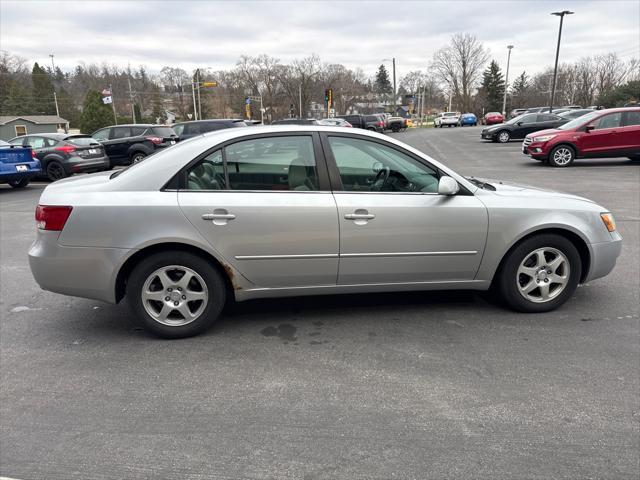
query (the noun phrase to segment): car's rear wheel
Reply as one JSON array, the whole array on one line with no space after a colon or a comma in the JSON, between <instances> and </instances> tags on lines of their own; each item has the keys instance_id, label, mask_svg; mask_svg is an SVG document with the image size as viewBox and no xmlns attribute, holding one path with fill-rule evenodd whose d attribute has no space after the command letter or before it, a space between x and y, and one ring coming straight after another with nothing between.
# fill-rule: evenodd
<instances>
[{"instance_id":1,"label":"car's rear wheel","mask_svg":"<svg viewBox=\"0 0 640 480\"><path fill-rule=\"evenodd\" d=\"M581 274L582 268L580 256L576 248L571 241L562 236L553 234L541 234L526 239L509 253L502 265L497 278L497 285L499 294L511 308L518 311L533 313L550 311L558 307L571 297L577 287Z\"/></svg>"},{"instance_id":2,"label":"car's rear wheel","mask_svg":"<svg viewBox=\"0 0 640 480\"><path fill-rule=\"evenodd\" d=\"M549 158L549 165L556 167L566 167L572 164L575 159L575 151L570 147L566 145L559 145L553 149L550 153Z\"/></svg>"},{"instance_id":3,"label":"car's rear wheel","mask_svg":"<svg viewBox=\"0 0 640 480\"><path fill-rule=\"evenodd\" d=\"M62 179L66 177L66 173L62 164L56 161L48 161L46 168L46 174L49 180L54 181Z\"/></svg>"},{"instance_id":4,"label":"car's rear wheel","mask_svg":"<svg viewBox=\"0 0 640 480\"><path fill-rule=\"evenodd\" d=\"M146 156L146 154L142 152L134 152L131 156L131 160L132 164L137 163L143 160Z\"/></svg>"},{"instance_id":5,"label":"car's rear wheel","mask_svg":"<svg viewBox=\"0 0 640 480\"><path fill-rule=\"evenodd\" d=\"M9 181L9 185L14 188L23 188L27 186L30 182L31 181L27 178L23 178L25 179L15 180Z\"/></svg>"},{"instance_id":6,"label":"car's rear wheel","mask_svg":"<svg viewBox=\"0 0 640 480\"><path fill-rule=\"evenodd\" d=\"M510 139L510 134L507 130L503 130L499 132L498 132L496 136L497 141L501 143L507 143Z\"/></svg>"},{"instance_id":7,"label":"car's rear wheel","mask_svg":"<svg viewBox=\"0 0 640 480\"><path fill-rule=\"evenodd\" d=\"M220 274L209 262L190 252L168 251L151 255L140 262L134 269L129 277L126 290L128 301L137 317L144 327L155 335L165 338L182 338L199 334L208 329L218 317L224 306L226 298L226 286Z\"/></svg>"}]
</instances>

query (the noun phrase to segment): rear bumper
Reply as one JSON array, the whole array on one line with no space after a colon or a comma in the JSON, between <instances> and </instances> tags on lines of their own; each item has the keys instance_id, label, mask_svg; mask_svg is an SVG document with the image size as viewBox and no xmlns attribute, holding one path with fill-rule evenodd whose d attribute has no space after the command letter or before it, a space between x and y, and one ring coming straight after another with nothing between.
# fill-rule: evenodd
<instances>
[{"instance_id":1,"label":"rear bumper","mask_svg":"<svg viewBox=\"0 0 640 480\"><path fill-rule=\"evenodd\" d=\"M32 245L28 253L30 269L34 278L42 289L61 294L99 300L111 303L116 303L115 284L117 273L130 252L129 249L83 247L67 247L59 245L58 240L59 232L39 231L36 240Z\"/></svg>"},{"instance_id":2,"label":"rear bumper","mask_svg":"<svg viewBox=\"0 0 640 480\"><path fill-rule=\"evenodd\" d=\"M607 242L592 244L590 246L591 259L589 272L585 278L584 283L607 275L612 271L615 266L617 259L621 252L622 246L622 236L616 231L611 234L613 240Z\"/></svg>"},{"instance_id":3,"label":"rear bumper","mask_svg":"<svg viewBox=\"0 0 640 480\"><path fill-rule=\"evenodd\" d=\"M21 180L26 178L30 179L41 173L41 165L39 161L35 160L34 161L15 163L8 163L0 162L0 183L8 183L8 182ZM17 167L20 166L27 166L27 171L23 172L18 172Z\"/></svg>"},{"instance_id":4,"label":"rear bumper","mask_svg":"<svg viewBox=\"0 0 640 480\"><path fill-rule=\"evenodd\" d=\"M78 173L102 171L110 168L110 161L108 156L98 158L86 159L79 157L72 157L69 161L64 164L65 169L69 174Z\"/></svg>"}]
</instances>

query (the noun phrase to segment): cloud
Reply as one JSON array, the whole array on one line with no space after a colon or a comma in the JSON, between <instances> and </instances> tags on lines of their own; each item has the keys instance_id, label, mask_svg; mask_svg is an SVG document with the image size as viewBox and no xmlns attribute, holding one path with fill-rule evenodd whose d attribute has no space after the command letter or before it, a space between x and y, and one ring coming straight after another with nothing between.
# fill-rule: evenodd
<instances>
[{"instance_id":1,"label":"cloud","mask_svg":"<svg viewBox=\"0 0 640 480\"><path fill-rule=\"evenodd\" d=\"M566 18L562 42L561 61L569 62L591 54L615 51L627 57L640 56L640 2L636 1L445 1L366 2L204 1L23 1L1 0L0 5L0 48L41 63L49 63L49 53L54 53L56 64L68 70L79 62L143 65L156 72L166 65L179 66L189 71L197 67L232 68L241 54L254 55L265 53L287 62L316 52L325 62L340 63L372 74L384 58L397 58L398 77L410 70L427 68L434 51L446 44L455 32L468 32L476 35L503 67L506 62L506 44L514 44L511 71L534 73L553 63L557 37L558 19L549 13L558 9L572 9L577 13Z\"/></svg>"}]
</instances>

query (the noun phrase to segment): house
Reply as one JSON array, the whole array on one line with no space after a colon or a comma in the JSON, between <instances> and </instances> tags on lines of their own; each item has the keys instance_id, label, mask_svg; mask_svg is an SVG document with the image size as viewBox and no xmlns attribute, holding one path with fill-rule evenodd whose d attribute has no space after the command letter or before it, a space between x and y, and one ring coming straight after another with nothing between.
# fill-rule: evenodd
<instances>
[{"instance_id":1,"label":"house","mask_svg":"<svg viewBox=\"0 0 640 480\"><path fill-rule=\"evenodd\" d=\"M69 131L69 121L55 115L28 115L26 116L0 116L0 139L5 141L21 135L43 133L55 133L61 131Z\"/></svg>"}]
</instances>

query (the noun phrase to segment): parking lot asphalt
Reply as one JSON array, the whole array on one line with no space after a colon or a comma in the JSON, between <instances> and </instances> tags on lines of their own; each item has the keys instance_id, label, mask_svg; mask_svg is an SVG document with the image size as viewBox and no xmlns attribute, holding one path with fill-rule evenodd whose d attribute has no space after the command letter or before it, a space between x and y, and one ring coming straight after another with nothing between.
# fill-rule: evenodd
<instances>
[{"instance_id":1,"label":"parking lot asphalt","mask_svg":"<svg viewBox=\"0 0 640 480\"><path fill-rule=\"evenodd\" d=\"M215 328L199 337L176 341L157 340L138 328L126 305L115 306L40 291L31 276L25 254L34 235L34 209L44 184L33 184L21 192L0 185L0 383L0 476L28 479L178 478L183 479L412 479L435 478L537 479L560 478L637 479L640 465L640 166L625 159L577 161L573 168L549 168L520 154L520 141L504 145L481 142L478 127L442 129L412 130L394 135L465 174L520 182L590 197L613 211L624 240L623 252L612 275L580 287L573 298L559 310L544 314L516 314L486 301L482 295L463 292L360 295L253 301L229 308Z\"/></svg>"}]
</instances>

